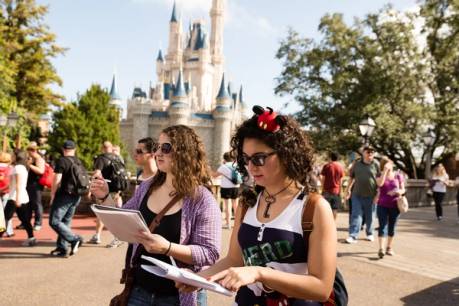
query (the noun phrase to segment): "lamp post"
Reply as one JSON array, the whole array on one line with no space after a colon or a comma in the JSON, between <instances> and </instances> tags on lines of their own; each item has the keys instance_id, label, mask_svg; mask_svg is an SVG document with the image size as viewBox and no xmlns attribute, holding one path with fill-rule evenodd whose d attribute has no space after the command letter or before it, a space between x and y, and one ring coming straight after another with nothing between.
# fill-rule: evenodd
<instances>
[{"instance_id":1,"label":"lamp post","mask_svg":"<svg viewBox=\"0 0 459 306\"><path fill-rule=\"evenodd\" d=\"M430 127L422 136L424 144L426 145L426 151L425 172L424 173L425 179L429 179L431 175L431 164L432 152L432 145L434 144L435 138L435 134L434 132Z\"/></svg>"},{"instance_id":2,"label":"lamp post","mask_svg":"<svg viewBox=\"0 0 459 306\"><path fill-rule=\"evenodd\" d=\"M364 146L368 145L369 143L369 139L371 136L376 126L376 125L373 119L368 115L366 115L366 117L361 121L359 125L359 129L361 134L364 139Z\"/></svg>"},{"instance_id":3,"label":"lamp post","mask_svg":"<svg viewBox=\"0 0 459 306\"><path fill-rule=\"evenodd\" d=\"M19 115L15 112L10 112L7 116L3 114L0 114L0 126L4 128L3 132L3 136L2 151L5 152L7 148L8 144L7 131L10 128L15 127L19 119Z\"/></svg>"}]
</instances>

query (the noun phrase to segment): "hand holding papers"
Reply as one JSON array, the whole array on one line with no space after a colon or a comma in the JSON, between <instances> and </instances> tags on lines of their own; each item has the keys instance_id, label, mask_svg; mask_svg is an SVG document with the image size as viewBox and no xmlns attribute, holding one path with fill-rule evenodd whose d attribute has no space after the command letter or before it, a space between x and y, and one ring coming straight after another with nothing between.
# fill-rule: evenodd
<instances>
[{"instance_id":1,"label":"hand holding papers","mask_svg":"<svg viewBox=\"0 0 459 306\"><path fill-rule=\"evenodd\" d=\"M140 212L136 210L132 210L92 204L91 208L97 216L104 224L111 233L120 240L132 243L139 243L135 237L140 231L145 231L150 232Z\"/></svg>"},{"instance_id":2,"label":"hand holding papers","mask_svg":"<svg viewBox=\"0 0 459 306\"><path fill-rule=\"evenodd\" d=\"M155 266L145 265L141 265L141 268L145 270L158 276L163 277L186 284L195 287L202 288L216 292L228 296L232 296L232 292L217 283L208 281L204 278L192 272L182 269L176 267L164 262L148 256L142 255L141 258L155 264Z\"/></svg>"}]
</instances>

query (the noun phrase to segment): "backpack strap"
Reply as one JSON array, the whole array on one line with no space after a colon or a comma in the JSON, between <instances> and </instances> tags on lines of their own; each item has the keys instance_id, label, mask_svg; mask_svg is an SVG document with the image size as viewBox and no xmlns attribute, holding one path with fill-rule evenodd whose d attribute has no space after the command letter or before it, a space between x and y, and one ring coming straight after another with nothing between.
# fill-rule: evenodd
<instances>
[{"instance_id":1,"label":"backpack strap","mask_svg":"<svg viewBox=\"0 0 459 306\"><path fill-rule=\"evenodd\" d=\"M303 210L302 221L303 237L305 241L305 242L308 246L309 238L309 236L313 229L313 222L312 222L314 214L315 207L317 206L319 202L322 197L321 195L315 192L311 192L308 194L308 198Z\"/></svg>"}]
</instances>

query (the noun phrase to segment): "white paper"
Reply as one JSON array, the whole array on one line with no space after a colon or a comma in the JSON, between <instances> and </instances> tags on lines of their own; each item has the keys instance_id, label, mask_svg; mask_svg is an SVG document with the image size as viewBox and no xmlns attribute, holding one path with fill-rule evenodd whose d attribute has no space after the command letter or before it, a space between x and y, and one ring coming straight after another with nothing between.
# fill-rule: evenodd
<instances>
[{"instance_id":1,"label":"white paper","mask_svg":"<svg viewBox=\"0 0 459 306\"><path fill-rule=\"evenodd\" d=\"M192 272L176 267L164 262L154 258L143 255L142 254L141 258L146 260L156 265L155 266L147 265L141 265L141 268L145 270L158 276L166 278L196 287L205 289L228 296L232 296L234 294L219 284L214 282L210 282L204 278Z\"/></svg>"},{"instance_id":2,"label":"white paper","mask_svg":"<svg viewBox=\"0 0 459 306\"><path fill-rule=\"evenodd\" d=\"M111 233L117 238L122 241L125 241L131 243L138 243L134 236L143 230L149 231L148 227L139 211L93 204L91 208L97 216Z\"/></svg>"}]
</instances>

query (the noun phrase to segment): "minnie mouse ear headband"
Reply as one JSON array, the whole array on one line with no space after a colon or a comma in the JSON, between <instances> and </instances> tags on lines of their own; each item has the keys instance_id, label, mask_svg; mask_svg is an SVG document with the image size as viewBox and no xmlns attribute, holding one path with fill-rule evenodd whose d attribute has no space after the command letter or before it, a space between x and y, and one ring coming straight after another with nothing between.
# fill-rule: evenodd
<instances>
[{"instance_id":1,"label":"minnie mouse ear headband","mask_svg":"<svg viewBox=\"0 0 459 306\"><path fill-rule=\"evenodd\" d=\"M253 112L257 115L257 126L261 129L272 133L276 132L281 128L287 123L287 118L274 112L272 108L268 107L266 108L267 110L260 106L257 105L252 108Z\"/></svg>"}]
</instances>

